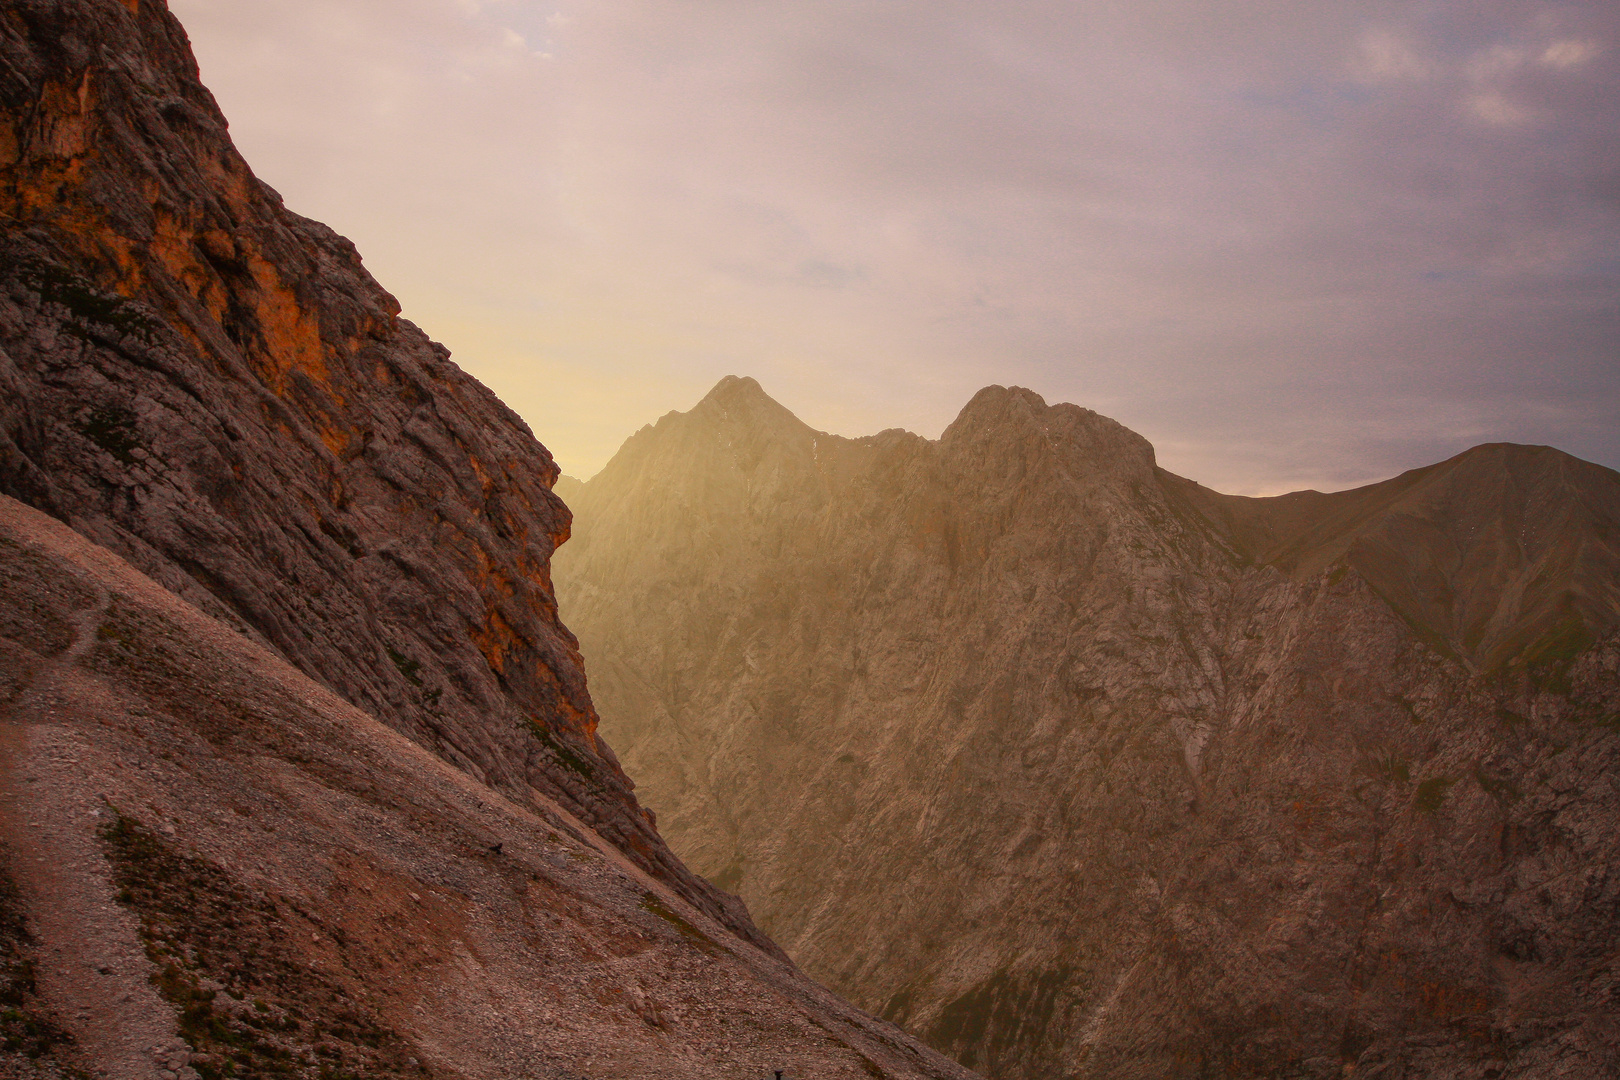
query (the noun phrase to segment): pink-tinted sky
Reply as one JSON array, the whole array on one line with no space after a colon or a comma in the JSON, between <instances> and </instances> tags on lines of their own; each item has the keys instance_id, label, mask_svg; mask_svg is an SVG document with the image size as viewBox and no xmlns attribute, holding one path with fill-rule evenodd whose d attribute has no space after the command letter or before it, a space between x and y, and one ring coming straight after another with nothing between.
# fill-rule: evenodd
<instances>
[{"instance_id":1,"label":"pink-tinted sky","mask_svg":"<svg viewBox=\"0 0 1620 1080\"><path fill-rule=\"evenodd\" d=\"M723 374L749 374L811 425L851 436L898 426L935 436L981 385L1018 384L1107 413L1149 437L1167 468L1242 494L1352 486L1495 440L1542 442L1620 468L1620 4L1594 2L1231 0L815 0L172 0L245 156L291 206L349 235L410 316L526 417L569 473L590 476L638 426L694 403Z\"/></svg>"}]
</instances>

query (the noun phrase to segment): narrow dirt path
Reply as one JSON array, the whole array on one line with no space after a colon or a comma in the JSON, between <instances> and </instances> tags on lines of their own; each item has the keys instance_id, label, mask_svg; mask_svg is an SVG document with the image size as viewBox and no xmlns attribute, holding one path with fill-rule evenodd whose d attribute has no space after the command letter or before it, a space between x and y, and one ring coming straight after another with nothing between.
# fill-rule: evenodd
<instances>
[{"instance_id":1,"label":"narrow dirt path","mask_svg":"<svg viewBox=\"0 0 1620 1080\"><path fill-rule=\"evenodd\" d=\"M84 758L99 752L94 743L97 720L119 707L105 686L78 665L95 645L112 596L88 575L74 574L95 593L95 601L74 613L75 641L38 668L29 686L0 713L0 836L4 836L4 857L21 895L35 946L36 981L44 1009L75 1041L62 1054L72 1064L97 1063L90 1073L108 1080L168 1080L192 1074L184 1062L188 1049L178 1037L175 1013L148 981L153 967L145 952L135 918L116 902L114 885L96 833L108 813L85 779Z\"/></svg>"}]
</instances>

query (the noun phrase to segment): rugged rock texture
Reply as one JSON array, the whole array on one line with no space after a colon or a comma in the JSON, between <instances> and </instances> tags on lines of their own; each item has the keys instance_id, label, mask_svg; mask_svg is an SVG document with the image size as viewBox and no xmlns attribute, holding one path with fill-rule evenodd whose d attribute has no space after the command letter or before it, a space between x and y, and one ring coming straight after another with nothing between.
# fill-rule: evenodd
<instances>
[{"instance_id":1,"label":"rugged rock texture","mask_svg":"<svg viewBox=\"0 0 1620 1080\"><path fill-rule=\"evenodd\" d=\"M1490 446L1359 492L1250 500L1218 495L1158 469L1148 443L1101 415L1012 388L983 390L936 443L897 430L850 441L809 430L747 379L730 378L694 409L642 430L572 498L576 533L554 562L562 611L582 642L605 725L678 852L720 885L741 892L762 925L812 974L995 1078L1326 1077L1600 1077L1620 1071L1620 643L1616 635L1620 476L1544 448Z\"/></svg>"},{"instance_id":2,"label":"rugged rock texture","mask_svg":"<svg viewBox=\"0 0 1620 1080\"><path fill-rule=\"evenodd\" d=\"M574 639L557 619L547 560L569 531L569 512L549 490L558 470L524 424L410 323L364 269L352 245L323 225L291 214L236 154L179 26L163 4L149 0L16 0L0 10L0 492L44 510L121 555L196 606L238 627L344 697L509 797L555 799L693 902L767 949L745 914L671 858L609 749L600 740Z\"/></svg>"},{"instance_id":3,"label":"rugged rock texture","mask_svg":"<svg viewBox=\"0 0 1620 1080\"><path fill-rule=\"evenodd\" d=\"M287 211L236 155L175 19L153 0L21 0L0 6L0 673L0 1076L168 1080L225 1077L755 1077L777 1067L794 1075L971 1079L966 1071L810 983L753 927L740 903L692 874L667 850L597 729L575 641L557 618L547 562L570 528L550 457L521 421L405 320L341 236Z\"/></svg>"},{"instance_id":4,"label":"rugged rock texture","mask_svg":"<svg viewBox=\"0 0 1620 1080\"><path fill-rule=\"evenodd\" d=\"M224 1077L585 1080L618 1077L754 1080L780 1068L797 1077L971 1080L971 1074L838 1000L777 957L743 941L549 798L511 799L439 759L298 672L273 652L191 606L54 519L0 496L0 1077L104 1077L108 1080L213 1080Z\"/></svg>"}]
</instances>

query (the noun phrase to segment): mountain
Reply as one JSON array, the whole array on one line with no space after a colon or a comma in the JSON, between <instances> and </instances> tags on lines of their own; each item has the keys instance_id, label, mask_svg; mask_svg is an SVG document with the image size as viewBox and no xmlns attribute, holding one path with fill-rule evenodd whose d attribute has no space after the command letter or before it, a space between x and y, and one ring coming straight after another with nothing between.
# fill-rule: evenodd
<instances>
[{"instance_id":1,"label":"mountain","mask_svg":"<svg viewBox=\"0 0 1620 1080\"><path fill-rule=\"evenodd\" d=\"M210 94L199 84L183 31L161 4L98 2L9 5L4 24L6 139L0 209L9 222L0 252L0 490L60 518L204 610L241 628L323 683L477 778L521 799L532 786L611 837L629 856L745 935L752 929L667 854L610 751L600 741L575 642L556 617L547 560L569 531L569 512L550 490L558 469L521 420L398 313L399 305L366 274L352 245L321 224L291 214L235 153Z\"/></svg>"},{"instance_id":2,"label":"mountain","mask_svg":"<svg viewBox=\"0 0 1620 1080\"><path fill-rule=\"evenodd\" d=\"M262 1077L528 1078L761 1076L781 1067L798 1076L971 1078L882 1023L860 1013L695 907L549 798L513 799L441 760L306 676L248 635L208 616L53 518L0 497L0 820L5 838L0 882L0 1074L9 1077Z\"/></svg>"},{"instance_id":3,"label":"mountain","mask_svg":"<svg viewBox=\"0 0 1620 1080\"><path fill-rule=\"evenodd\" d=\"M235 152L180 26L160 0L16 0L0 9L0 703L0 1076L223 1076L696 1076L800 1067L839 1076L963 1077L967 1073L817 989L756 929L741 903L691 873L666 847L598 727L575 639L558 619L548 562L571 528L551 456L521 421L406 319L342 236L288 211Z\"/></svg>"},{"instance_id":4,"label":"mountain","mask_svg":"<svg viewBox=\"0 0 1620 1080\"><path fill-rule=\"evenodd\" d=\"M1620 475L1545 448L1490 446L1360 491L1249 500L1217 494L1158 468L1150 444L1106 417L1013 387L982 390L936 442L897 430L851 440L810 430L748 379L726 378L696 407L640 430L572 499L575 536L554 560L560 608L581 640L604 725L678 853L718 885L741 893L763 928L813 976L991 1077L1600 1077L1620 1068L1620 833L1620 609L1616 603Z\"/></svg>"},{"instance_id":5,"label":"mountain","mask_svg":"<svg viewBox=\"0 0 1620 1080\"><path fill-rule=\"evenodd\" d=\"M1307 491L1267 500L1225 496L1183 481L1177 492L1246 558L1279 567L1299 581L1340 562L1353 568L1398 612L1430 636L1431 643L1477 670L1495 670L1514 662L1535 664L1563 651L1579 650L1614 628L1620 605L1620 499L1612 471L1546 447L1491 444L1370 487L1330 494Z\"/></svg>"}]
</instances>

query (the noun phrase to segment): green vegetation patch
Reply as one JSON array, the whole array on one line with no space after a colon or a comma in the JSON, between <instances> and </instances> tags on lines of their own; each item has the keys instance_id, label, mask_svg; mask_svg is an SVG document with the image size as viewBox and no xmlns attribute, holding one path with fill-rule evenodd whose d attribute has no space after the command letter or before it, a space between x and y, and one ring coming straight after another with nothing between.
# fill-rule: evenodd
<instances>
[{"instance_id":1,"label":"green vegetation patch","mask_svg":"<svg viewBox=\"0 0 1620 1080\"><path fill-rule=\"evenodd\" d=\"M394 665L405 679L417 687L422 686L422 681L419 674L421 663L404 655L391 646L385 646L386 653Z\"/></svg>"},{"instance_id":2,"label":"green vegetation patch","mask_svg":"<svg viewBox=\"0 0 1620 1080\"><path fill-rule=\"evenodd\" d=\"M126 298L101 292L84 279L60 267L37 264L25 269L19 276L20 281L39 295L42 301L62 306L79 322L102 326L124 335L133 334L148 337L163 327L163 323Z\"/></svg>"},{"instance_id":3,"label":"green vegetation patch","mask_svg":"<svg viewBox=\"0 0 1620 1080\"><path fill-rule=\"evenodd\" d=\"M99 833L113 870L118 899L138 916L147 954L158 970L151 981L179 1014L181 1034L197 1053L192 1066L206 1079L276 1077L300 1080L425 1080L434 1073L412 1056L412 1047L341 986L298 961L290 939L296 913L288 904L238 886L213 864L182 853L135 820L118 813ZM342 931L322 928L341 945Z\"/></svg>"},{"instance_id":4,"label":"green vegetation patch","mask_svg":"<svg viewBox=\"0 0 1620 1080\"><path fill-rule=\"evenodd\" d=\"M1569 670L1575 658L1592 646L1597 639L1578 615L1571 614L1559 622L1524 652L1523 659L1525 669L1534 685L1550 693L1567 694L1573 690L1568 677Z\"/></svg>"},{"instance_id":5,"label":"green vegetation patch","mask_svg":"<svg viewBox=\"0 0 1620 1080\"><path fill-rule=\"evenodd\" d=\"M1413 806L1419 812L1432 814L1438 811L1445 801L1449 788L1457 781L1447 777L1434 777L1420 783L1414 793Z\"/></svg>"},{"instance_id":6,"label":"green vegetation patch","mask_svg":"<svg viewBox=\"0 0 1620 1080\"><path fill-rule=\"evenodd\" d=\"M672 926L683 936L706 952L715 953L720 947L709 937L667 906L656 894L648 892L643 895L639 905L642 909L664 920Z\"/></svg>"},{"instance_id":7,"label":"green vegetation patch","mask_svg":"<svg viewBox=\"0 0 1620 1080\"><path fill-rule=\"evenodd\" d=\"M1065 967L1041 972L1016 974L1005 968L945 1006L924 1040L954 1057L965 1066L995 1073L1032 1057L1040 1050L1057 1015L1064 988L1072 981L1074 969Z\"/></svg>"}]
</instances>

